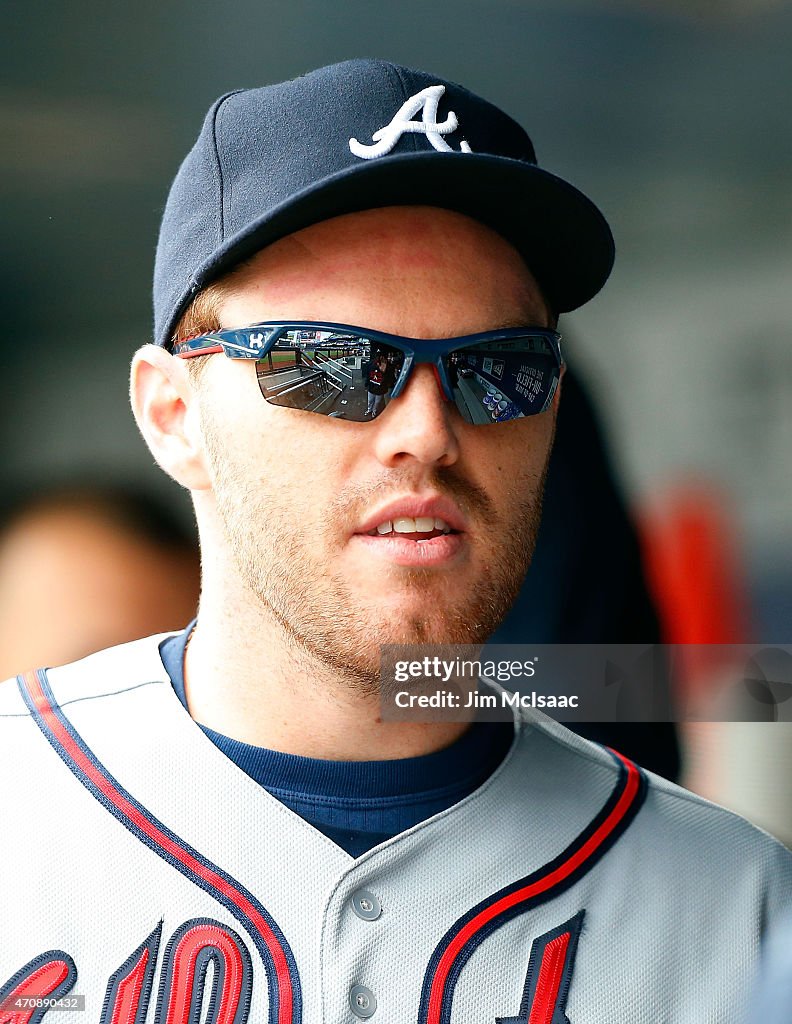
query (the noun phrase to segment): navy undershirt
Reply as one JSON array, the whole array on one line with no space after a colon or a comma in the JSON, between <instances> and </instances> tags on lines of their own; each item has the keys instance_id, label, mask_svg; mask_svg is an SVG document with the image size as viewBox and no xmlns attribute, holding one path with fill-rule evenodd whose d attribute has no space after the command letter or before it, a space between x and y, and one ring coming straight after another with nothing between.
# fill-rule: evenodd
<instances>
[{"instance_id":1,"label":"navy undershirt","mask_svg":"<svg viewBox=\"0 0 792 1024\"><path fill-rule=\"evenodd\" d=\"M478 723L474 723L452 746L424 756L384 761L329 761L288 754L240 742L197 723L206 736L247 775L355 858L382 842L460 801L484 782L503 760L513 741L513 726L509 723ZM178 697L187 710L183 670L184 653L193 623L183 632L160 643L160 655Z\"/></svg>"}]
</instances>

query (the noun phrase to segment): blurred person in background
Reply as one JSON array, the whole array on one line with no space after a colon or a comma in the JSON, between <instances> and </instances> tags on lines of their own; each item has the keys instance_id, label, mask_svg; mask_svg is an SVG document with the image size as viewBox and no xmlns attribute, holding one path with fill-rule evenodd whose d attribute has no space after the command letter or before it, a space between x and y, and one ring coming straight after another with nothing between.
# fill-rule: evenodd
<instances>
[{"instance_id":1,"label":"blurred person in background","mask_svg":"<svg viewBox=\"0 0 792 1024\"><path fill-rule=\"evenodd\" d=\"M196 613L199 587L199 562L196 542L167 508L148 496L119 487L87 483L44 488L14 502L0 518L0 677L4 678L37 665L67 663L108 645L114 645L188 622Z\"/></svg>"},{"instance_id":2,"label":"blurred person in background","mask_svg":"<svg viewBox=\"0 0 792 1024\"><path fill-rule=\"evenodd\" d=\"M494 644L556 643L657 645L667 641L644 574L639 537L610 456L607 440L584 380L568 365L547 477L542 518L532 563L514 606L489 641ZM680 754L675 723L659 721L651 723L566 723L569 728L589 739L613 747L665 778L677 781L680 769ZM670 700L668 675L659 678Z\"/></svg>"}]
</instances>

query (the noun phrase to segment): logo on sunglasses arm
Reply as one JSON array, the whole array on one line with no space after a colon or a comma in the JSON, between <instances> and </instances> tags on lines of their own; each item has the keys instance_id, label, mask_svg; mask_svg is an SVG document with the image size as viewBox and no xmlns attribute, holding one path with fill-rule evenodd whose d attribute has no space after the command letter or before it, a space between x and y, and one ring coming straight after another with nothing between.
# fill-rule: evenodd
<instances>
[{"instance_id":1,"label":"logo on sunglasses arm","mask_svg":"<svg viewBox=\"0 0 792 1024\"><path fill-rule=\"evenodd\" d=\"M434 85L424 89L410 98L402 105L388 124L374 132L371 145L363 144L355 138L349 138L349 148L353 154L363 159L371 159L389 154L404 133L423 133L434 149L440 152L451 152L455 151L443 137L458 130L458 118L452 110L443 122L437 123L439 101L445 91L445 85ZM468 143L462 139L458 152L471 153L472 151ZM411 118L422 110L422 120L416 121Z\"/></svg>"}]
</instances>

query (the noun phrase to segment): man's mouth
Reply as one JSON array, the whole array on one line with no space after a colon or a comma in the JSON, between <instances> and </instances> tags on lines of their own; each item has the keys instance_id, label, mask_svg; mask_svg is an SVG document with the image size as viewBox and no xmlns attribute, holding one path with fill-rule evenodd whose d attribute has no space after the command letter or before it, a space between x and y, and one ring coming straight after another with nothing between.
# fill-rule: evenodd
<instances>
[{"instance_id":1,"label":"man's mouth","mask_svg":"<svg viewBox=\"0 0 792 1024\"><path fill-rule=\"evenodd\" d=\"M404 567L447 568L467 555L470 549L467 520L454 501L441 494L412 494L393 498L390 502L381 505L358 524L357 529L350 539L366 558L376 558L390 564Z\"/></svg>"},{"instance_id":2,"label":"man's mouth","mask_svg":"<svg viewBox=\"0 0 792 1024\"><path fill-rule=\"evenodd\" d=\"M438 537L457 532L444 519L437 517L396 517L379 523L376 527L369 531L366 535L373 537L397 534L417 543L423 543Z\"/></svg>"}]
</instances>

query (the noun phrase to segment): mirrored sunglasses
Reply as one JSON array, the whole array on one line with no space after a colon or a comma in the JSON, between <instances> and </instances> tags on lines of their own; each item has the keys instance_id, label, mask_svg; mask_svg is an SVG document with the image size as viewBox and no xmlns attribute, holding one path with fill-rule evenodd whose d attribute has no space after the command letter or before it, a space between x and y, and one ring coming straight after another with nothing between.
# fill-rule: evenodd
<instances>
[{"instance_id":1,"label":"mirrored sunglasses","mask_svg":"<svg viewBox=\"0 0 792 1024\"><path fill-rule=\"evenodd\" d=\"M222 352L231 359L254 359L260 392L270 404L358 422L374 418L405 389L415 365L432 364L444 397L453 403L466 423L491 424L542 413L551 406L564 365L560 347L561 335L552 330L538 327L511 328L441 340L413 339L347 325L322 322L271 321L240 329L212 332L176 343L172 354L185 359Z\"/></svg>"}]
</instances>

